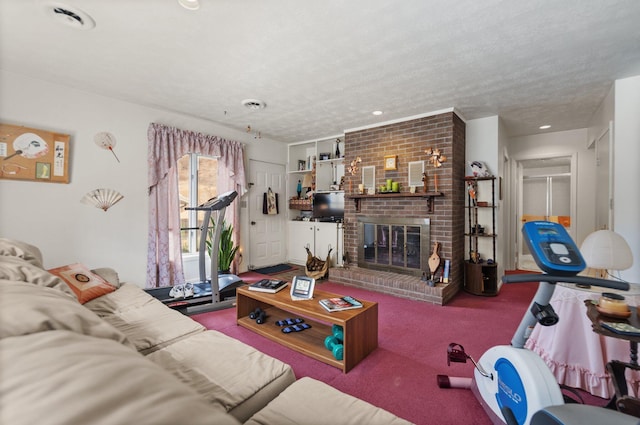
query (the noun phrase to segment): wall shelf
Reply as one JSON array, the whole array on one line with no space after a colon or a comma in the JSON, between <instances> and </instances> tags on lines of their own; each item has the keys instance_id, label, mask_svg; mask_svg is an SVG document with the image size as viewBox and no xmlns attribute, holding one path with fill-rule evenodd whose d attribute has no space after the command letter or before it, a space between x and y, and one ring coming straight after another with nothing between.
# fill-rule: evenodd
<instances>
[{"instance_id":1,"label":"wall shelf","mask_svg":"<svg viewBox=\"0 0 640 425\"><path fill-rule=\"evenodd\" d=\"M361 201L367 199L396 198L426 198L427 202L428 212L433 214L433 198L445 195L441 192L411 193L401 192L395 193L378 193L370 195L368 194L353 194L345 195L346 199L354 199L357 214L361 211Z\"/></svg>"}]
</instances>

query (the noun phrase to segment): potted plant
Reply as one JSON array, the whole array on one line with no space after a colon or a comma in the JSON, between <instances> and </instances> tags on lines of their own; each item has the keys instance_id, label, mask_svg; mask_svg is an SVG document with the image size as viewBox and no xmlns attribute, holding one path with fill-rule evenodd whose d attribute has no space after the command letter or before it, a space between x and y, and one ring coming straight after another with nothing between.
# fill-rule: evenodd
<instances>
[{"instance_id":1,"label":"potted plant","mask_svg":"<svg viewBox=\"0 0 640 425\"><path fill-rule=\"evenodd\" d=\"M220 236L220 243L218 253L218 270L222 273L226 274L230 273L230 268L239 247L234 245L232 238L233 234L233 226L229 224L223 219L221 224L223 227ZM212 216L210 226L208 232L206 243L207 251L211 258L212 252L212 242L216 224Z\"/></svg>"}]
</instances>

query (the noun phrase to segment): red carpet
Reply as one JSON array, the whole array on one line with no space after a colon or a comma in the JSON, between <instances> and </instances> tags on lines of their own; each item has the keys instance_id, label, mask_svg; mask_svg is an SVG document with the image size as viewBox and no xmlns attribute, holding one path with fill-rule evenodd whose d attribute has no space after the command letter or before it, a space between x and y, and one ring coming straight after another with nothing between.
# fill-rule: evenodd
<instances>
[{"instance_id":1,"label":"red carpet","mask_svg":"<svg viewBox=\"0 0 640 425\"><path fill-rule=\"evenodd\" d=\"M261 337L235 324L235 310L231 309L191 316L208 328L223 332L291 365L297 377L309 376L325 382L340 390L372 403L416 424L492 424L470 390L458 389L439 389L436 379L437 374L471 377L473 364L454 363L448 368L446 360L447 345L452 342L460 343L476 361L490 346L508 344L537 288L537 284L505 284L497 297L480 297L461 292L447 306L439 306L327 282L318 284L321 289L379 303L379 347L347 374ZM265 277L255 273L246 273L241 276L248 283ZM605 402L586 395L587 400L601 405Z\"/></svg>"}]
</instances>

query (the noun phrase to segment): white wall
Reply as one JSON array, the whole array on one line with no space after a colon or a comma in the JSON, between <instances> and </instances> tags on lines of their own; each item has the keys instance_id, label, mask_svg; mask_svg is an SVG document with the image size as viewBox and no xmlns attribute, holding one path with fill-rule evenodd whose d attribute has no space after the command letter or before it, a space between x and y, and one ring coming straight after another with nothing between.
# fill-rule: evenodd
<instances>
[{"instance_id":1,"label":"white wall","mask_svg":"<svg viewBox=\"0 0 640 425\"><path fill-rule=\"evenodd\" d=\"M588 145L592 144L595 140L598 137L602 134L604 130L608 128L610 121L614 120L614 113L615 85L612 85L611 89L594 114L590 121L588 129Z\"/></svg>"},{"instance_id":2,"label":"white wall","mask_svg":"<svg viewBox=\"0 0 640 425\"><path fill-rule=\"evenodd\" d=\"M502 152L501 145L505 143L504 129L498 115L484 118L466 121L466 162L477 161L483 161L493 176L499 177L503 175ZM500 178L496 182L496 218L497 228L491 230L498 235L496 242L496 261L498 265L498 276L502 276L507 265L507 256L506 221L503 216L506 214L503 202L499 200L499 190ZM488 240L479 241L479 249L485 258L489 258L491 247ZM471 170L467 164L466 175L471 175Z\"/></svg>"},{"instance_id":3,"label":"white wall","mask_svg":"<svg viewBox=\"0 0 640 425\"><path fill-rule=\"evenodd\" d=\"M61 184L0 180L0 237L19 239L34 244L42 250L46 269L79 261L91 267L114 267L119 273L121 280L143 286L146 279L147 226L147 130L149 123L156 122L240 141L246 143L247 165L250 158L282 164L286 163L286 144L262 138L257 140L250 134L184 115L113 99L38 80L0 71L0 122L62 132L71 135L70 184ZM82 196L90 190L103 187L117 189L125 198L106 212L80 203ZM114 134L118 143L115 150L121 162L117 162L110 152L98 148L93 141L94 134L101 131L108 131ZM248 233L244 231L241 245L246 245ZM246 201L245 208L241 209L242 220L246 222Z\"/></svg>"},{"instance_id":4,"label":"white wall","mask_svg":"<svg viewBox=\"0 0 640 425\"><path fill-rule=\"evenodd\" d=\"M614 181L614 209L613 230L624 237L632 249L634 261L632 268L622 272L620 277L632 283L640 283L640 191L638 184L640 177L640 75L629 78L616 80L615 88L614 159L613 175Z\"/></svg>"},{"instance_id":5,"label":"white wall","mask_svg":"<svg viewBox=\"0 0 640 425\"><path fill-rule=\"evenodd\" d=\"M594 192L595 182L595 155L593 150L587 149L587 128L574 130L547 133L536 135L511 138L509 142L509 154L513 160L561 156L569 156L577 153L576 177L577 181L577 216L573 218L576 230L575 239L576 244L580 246L585 237L595 229L595 196Z\"/></svg>"}]
</instances>

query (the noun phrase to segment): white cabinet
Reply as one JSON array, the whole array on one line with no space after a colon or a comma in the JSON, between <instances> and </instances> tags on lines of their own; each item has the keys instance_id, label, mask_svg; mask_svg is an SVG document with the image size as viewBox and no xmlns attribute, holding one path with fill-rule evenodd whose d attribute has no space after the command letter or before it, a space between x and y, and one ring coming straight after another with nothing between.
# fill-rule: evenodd
<instances>
[{"instance_id":1,"label":"white cabinet","mask_svg":"<svg viewBox=\"0 0 640 425\"><path fill-rule=\"evenodd\" d=\"M330 247L332 248L331 255L331 266L337 265L340 257L341 243L339 247L339 223L325 223L309 221L290 221L288 229L289 233L289 261L294 264L305 265L307 258L307 254L305 247L309 248L312 254L325 261Z\"/></svg>"},{"instance_id":2,"label":"white cabinet","mask_svg":"<svg viewBox=\"0 0 640 425\"><path fill-rule=\"evenodd\" d=\"M289 262L296 264L303 265L306 263L307 254L305 248L307 246L311 249L315 248L315 241L314 237L315 231L315 227L313 222L303 221L290 221L288 224L288 254Z\"/></svg>"}]
</instances>

